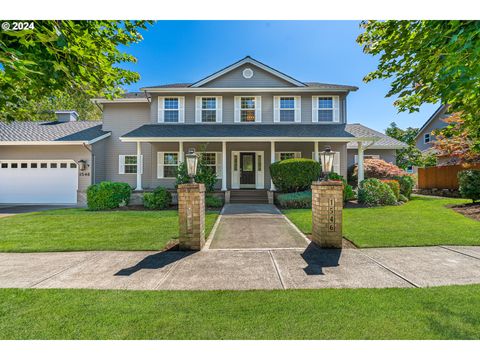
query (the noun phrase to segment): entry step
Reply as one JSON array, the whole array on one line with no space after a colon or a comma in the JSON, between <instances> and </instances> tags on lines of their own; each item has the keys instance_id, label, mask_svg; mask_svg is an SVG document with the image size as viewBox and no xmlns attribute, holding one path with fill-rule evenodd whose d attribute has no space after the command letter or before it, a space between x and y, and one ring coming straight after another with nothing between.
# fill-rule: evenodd
<instances>
[{"instance_id":1,"label":"entry step","mask_svg":"<svg viewBox=\"0 0 480 360\"><path fill-rule=\"evenodd\" d=\"M264 204L268 204L268 195L266 190L256 190L243 189L239 190L230 190L230 203L245 203Z\"/></svg>"}]
</instances>

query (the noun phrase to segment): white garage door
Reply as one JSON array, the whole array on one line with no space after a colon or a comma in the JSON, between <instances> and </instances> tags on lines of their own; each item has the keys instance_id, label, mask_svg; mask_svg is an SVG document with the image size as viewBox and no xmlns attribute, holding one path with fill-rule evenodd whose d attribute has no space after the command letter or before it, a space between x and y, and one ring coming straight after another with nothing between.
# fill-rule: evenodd
<instances>
[{"instance_id":1,"label":"white garage door","mask_svg":"<svg viewBox=\"0 0 480 360\"><path fill-rule=\"evenodd\" d=\"M0 160L0 203L43 204L72 204L77 202L78 176L78 170L77 165L74 161L66 160Z\"/></svg>"}]
</instances>

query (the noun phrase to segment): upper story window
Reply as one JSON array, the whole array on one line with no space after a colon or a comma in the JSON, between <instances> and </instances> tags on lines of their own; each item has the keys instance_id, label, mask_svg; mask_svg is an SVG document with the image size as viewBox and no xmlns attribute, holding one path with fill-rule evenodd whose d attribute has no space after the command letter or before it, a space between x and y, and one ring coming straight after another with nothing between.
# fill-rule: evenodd
<instances>
[{"instance_id":1,"label":"upper story window","mask_svg":"<svg viewBox=\"0 0 480 360\"><path fill-rule=\"evenodd\" d=\"M222 96L205 96L207 97L197 96L196 99L196 122L199 123L222 122Z\"/></svg>"},{"instance_id":2,"label":"upper story window","mask_svg":"<svg viewBox=\"0 0 480 360\"><path fill-rule=\"evenodd\" d=\"M426 144L430 143L431 139L430 137L430 133L425 133L424 136L424 143Z\"/></svg>"},{"instance_id":3,"label":"upper story window","mask_svg":"<svg viewBox=\"0 0 480 360\"><path fill-rule=\"evenodd\" d=\"M312 96L312 122L340 122L339 105L339 96Z\"/></svg>"},{"instance_id":4,"label":"upper story window","mask_svg":"<svg viewBox=\"0 0 480 360\"><path fill-rule=\"evenodd\" d=\"M300 109L301 103L301 96L274 96L274 122L301 122L301 113Z\"/></svg>"},{"instance_id":5,"label":"upper story window","mask_svg":"<svg viewBox=\"0 0 480 360\"><path fill-rule=\"evenodd\" d=\"M184 97L158 97L158 122L173 123L184 123L184 106L185 102Z\"/></svg>"},{"instance_id":6,"label":"upper story window","mask_svg":"<svg viewBox=\"0 0 480 360\"><path fill-rule=\"evenodd\" d=\"M261 96L235 96L235 122L243 122L247 123L254 122L261 122Z\"/></svg>"}]
</instances>

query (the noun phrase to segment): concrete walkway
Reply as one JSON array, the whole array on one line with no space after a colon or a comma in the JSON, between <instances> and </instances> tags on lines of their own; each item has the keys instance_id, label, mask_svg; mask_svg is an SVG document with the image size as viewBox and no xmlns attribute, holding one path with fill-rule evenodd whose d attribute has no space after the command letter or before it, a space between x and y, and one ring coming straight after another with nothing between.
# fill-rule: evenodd
<instances>
[{"instance_id":1,"label":"concrete walkway","mask_svg":"<svg viewBox=\"0 0 480 360\"><path fill-rule=\"evenodd\" d=\"M46 253L0 253L0 287L33 288L76 288L150 290L202 290L225 289L240 290L255 289L333 288L348 288L421 287L460 284L480 284L480 247L435 247L403 248L324 250L312 244L300 249L240 250L209 250L197 252L90 252Z\"/></svg>"}]
</instances>

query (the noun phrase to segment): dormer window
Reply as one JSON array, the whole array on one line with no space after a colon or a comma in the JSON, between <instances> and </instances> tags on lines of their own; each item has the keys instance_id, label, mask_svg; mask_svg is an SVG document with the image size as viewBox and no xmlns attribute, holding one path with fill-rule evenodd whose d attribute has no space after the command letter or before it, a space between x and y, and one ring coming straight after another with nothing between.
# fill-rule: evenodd
<instances>
[{"instance_id":1,"label":"dormer window","mask_svg":"<svg viewBox=\"0 0 480 360\"><path fill-rule=\"evenodd\" d=\"M203 97L199 95L196 99L196 117L195 121L198 123L209 123L222 122L222 96L207 96Z\"/></svg>"},{"instance_id":2,"label":"dormer window","mask_svg":"<svg viewBox=\"0 0 480 360\"><path fill-rule=\"evenodd\" d=\"M312 96L312 116L313 122L340 122L339 109L339 96Z\"/></svg>"},{"instance_id":3,"label":"dormer window","mask_svg":"<svg viewBox=\"0 0 480 360\"><path fill-rule=\"evenodd\" d=\"M300 96L274 96L274 122L301 122L301 114L300 110L301 98Z\"/></svg>"},{"instance_id":4,"label":"dormer window","mask_svg":"<svg viewBox=\"0 0 480 360\"><path fill-rule=\"evenodd\" d=\"M261 96L235 96L235 122L251 123L254 122L261 122Z\"/></svg>"},{"instance_id":5,"label":"dormer window","mask_svg":"<svg viewBox=\"0 0 480 360\"><path fill-rule=\"evenodd\" d=\"M185 102L184 97L158 97L158 122L171 123L184 123L184 106Z\"/></svg>"}]
</instances>

